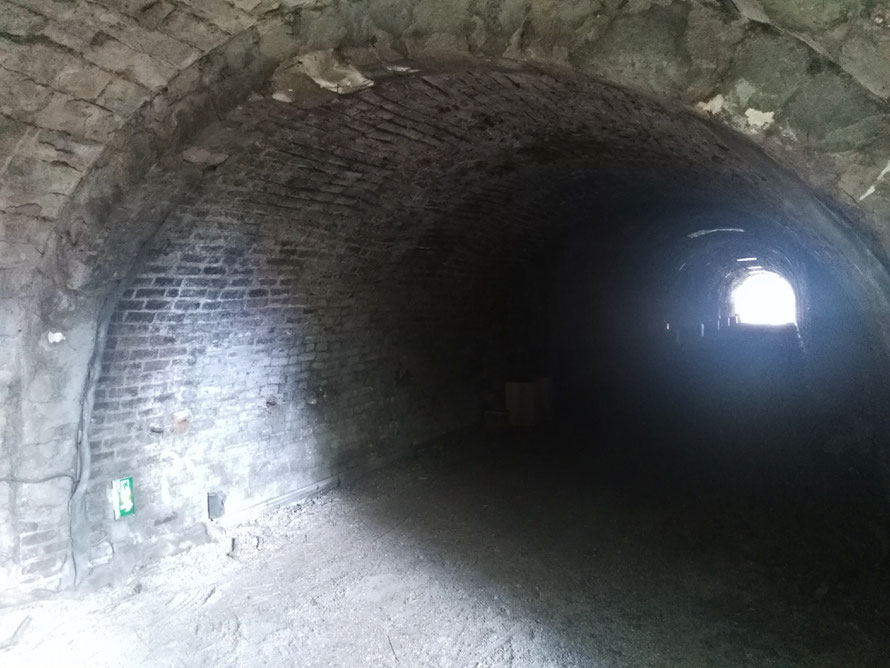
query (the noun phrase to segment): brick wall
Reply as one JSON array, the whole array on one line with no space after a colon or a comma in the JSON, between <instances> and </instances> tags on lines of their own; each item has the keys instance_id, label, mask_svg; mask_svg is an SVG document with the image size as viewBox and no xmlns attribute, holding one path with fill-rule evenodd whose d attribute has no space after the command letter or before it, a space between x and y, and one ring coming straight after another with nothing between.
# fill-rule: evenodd
<instances>
[{"instance_id":1,"label":"brick wall","mask_svg":"<svg viewBox=\"0 0 890 668\"><path fill-rule=\"evenodd\" d=\"M305 230L234 204L221 209L214 192L195 205L182 207L151 249L147 262L124 294L113 317L96 402L92 430L94 488L90 507L96 541L109 540L118 549L135 541L150 543L179 534L204 517L207 491L226 491L230 507L244 506L281 496L354 467L396 454L403 447L476 420L472 367L462 361L464 343L478 334L478 324L460 311L448 313L450 328L430 306L446 296L430 292L431 305L417 304L408 318L406 286L373 280L358 253L353 267L346 259L318 258L322 250L300 242ZM110 522L106 492L111 477L135 475L138 513L124 525ZM335 276L334 272L356 273L353 277Z\"/></svg>"},{"instance_id":2,"label":"brick wall","mask_svg":"<svg viewBox=\"0 0 890 668\"><path fill-rule=\"evenodd\" d=\"M489 308L504 285L507 269L532 253L541 236L530 231L540 223L533 206L516 215L509 231L504 226L511 189L502 183L467 189L452 203L449 194L466 185L464 175L443 179L426 176L442 170L429 157L453 144L452 156L475 149L471 136L461 139L406 109L396 123L393 103L371 94L307 114L275 102L254 103L229 121L234 134L262 119L269 134L239 157L233 157L207 185L179 205L168 218L119 301L111 321L91 425L92 479L89 507L95 564L113 558L122 569L201 539L197 525L206 518L206 492L224 491L231 510L281 497L319 481L397 457L413 445L477 421L481 415L482 356L490 329ZM108 493L112 478L134 475L138 513L117 523L112 519ZM483 204L491 218L479 226L479 206ZM424 192L423 207L410 203Z\"/></svg>"}]
</instances>

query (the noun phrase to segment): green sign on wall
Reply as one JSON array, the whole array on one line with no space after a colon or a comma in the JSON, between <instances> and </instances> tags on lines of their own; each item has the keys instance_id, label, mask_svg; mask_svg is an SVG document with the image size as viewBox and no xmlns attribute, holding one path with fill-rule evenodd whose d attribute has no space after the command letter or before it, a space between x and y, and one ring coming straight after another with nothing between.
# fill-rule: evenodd
<instances>
[{"instance_id":1,"label":"green sign on wall","mask_svg":"<svg viewBox=\"0 0 890 668\"><path fill-rule=\"evenodd\" d=\"M133 477L127 477L112 481L112 501L115 520L125 516L132 515L135 511L135 505L133 489Z\"/></svg>"}]
</instances>

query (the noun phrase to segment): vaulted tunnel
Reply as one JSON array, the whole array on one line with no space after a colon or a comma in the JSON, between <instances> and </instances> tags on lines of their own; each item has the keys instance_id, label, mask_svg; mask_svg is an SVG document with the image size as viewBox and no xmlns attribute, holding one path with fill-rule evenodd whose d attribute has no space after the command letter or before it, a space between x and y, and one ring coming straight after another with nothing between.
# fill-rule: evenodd
<instances>
[{"instance_id":1,"label":"vaulted tunnel","mask_svg":"<svg viewBox=\"0 0 890 668\"><path fill-rule=\"evenodd\" d=\"M479 72L391 77L373 89L309 111L266 100L245 104L209 132L204 144L228 158L196 185L187 185L132 269L110 319L91 421L90 556L94 569L108 562L126 572L140 562L203 539L208 492L225 494L229 514L283 502L404 455L406 448L508 413L505 383L550 378L557 416L615 448L660 457L708 437L710 456L726 454L757 461L765 447L794 449L794 456L819 460L825 443L800 443L799 433L783 432L767 447L752 406L732 397L734 386L746 382L781 404L807 391L845 399L832 415L880 416L884 353L869 317L868 290L852 276L857 250L844 236L843 222L794 179L742 140L696 117L598 83L567 83L538 73ZM787 332L793 344L776 352L775 333L747 332L754 346L732 337L730 291L747 270L736 260L747 257L790 278L800 303L799 331ZM138 470L140 513L124 525L108 515L107 480ZM726 422L743 435L721 441L703 426ZM160 174L144 186L147 201L166 179ZM746 380L741 372L754 364L763 374ZM847 444L868 458L870 443ZM829 419L821 408L806 415L809 420ZM710 403L694 403L705 387ZM663 429L658 445L645 440ZM869 373L849 374L851 364Z\"/></svg>"},{"instance_id":2,"label":"vaulted tunnel","mask_svg":"<svg viewBox=\"0 0 890 668\"><path fill-rule=\"evenodd\" d=\"M886 417L890 291L880 248L846 209L773 160L747 138L699 113L599 80L527 67L456 66L375 70L374 87L347 95L283 101L274 81L164 156L122 196L100 229L83 228L84 294L94 295L86 328L98 335L79 430L78 488L70 505L70 534L28 561L33 579L67 573L87 588L132 582L162 557L220 541L217 533L340 486L353 490L354 522L375 528L374 536L402 535L401 549L460 565L449 577L485 592L519 579L504 601L530 619L540 615L563 664L603 661L639 666L680 648L663 622L653 642L627 620L647 606L617 610L608 633L631 634L618 655L585 637L594 617L585 598L589 564L609 552L609 574L637 599L676 601L640 568L616 571L623 543L679 569L685 555L708 555L710 566L758 573L757 594L731 591L728 598L756 597L768 617L795 611L807 619L782 626L744 657L723 657L728 665L774 658L878 661L886 610L877 601L888 557ZM796 296L795 323L775 328L738 323L732 293L752 270L786 277ZM814 639L861 603L854 622L867 647L835 643L813 650ZM715 640L696 635L686 656L705 664L746 644L737 638ZM115 517L111 482L131 478L136 513ZM413 521L401 515L399 465L412 480ZM568 602L563 609L539 600L532 579ZM799 610L830 593L830 607L808 617ZM545 651L525 656L531 666L553 658ZM697 609L682 619L697 624L711 614ZM41 302L45 312L59 311L62 297ZM762 619L745 627L767 633Z\"/></svg>"}]
</instances>

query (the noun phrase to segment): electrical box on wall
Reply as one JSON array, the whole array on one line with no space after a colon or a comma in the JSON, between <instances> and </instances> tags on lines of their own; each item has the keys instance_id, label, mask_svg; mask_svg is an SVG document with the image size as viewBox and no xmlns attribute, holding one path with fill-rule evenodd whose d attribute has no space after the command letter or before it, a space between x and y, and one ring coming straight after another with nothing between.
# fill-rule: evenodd
<instances>
[{"instance_id":1,"label":"electrical box on wall","mask_svg":"<svg viewBox=\"0 0 890 668\"><path fill-rule=\"evenodd\" d=\"M135 504L133 488L133 477L129 477L118 479L112 481L112 503L114 514L116 520L126 516L131 515L135 512Z\"/></svg>"},{"instance_id":2,"label":"electrical box on wall","mask_svg":"<svg viewBox=\"0 0 890 668\"><path fill-rule=\"evenodd\" d=\"M215 519L223 516L225 512L225 506L226 494L223 492L212 492L207 495L208 516L210 520Z\"/></svg>"}]
</instances>

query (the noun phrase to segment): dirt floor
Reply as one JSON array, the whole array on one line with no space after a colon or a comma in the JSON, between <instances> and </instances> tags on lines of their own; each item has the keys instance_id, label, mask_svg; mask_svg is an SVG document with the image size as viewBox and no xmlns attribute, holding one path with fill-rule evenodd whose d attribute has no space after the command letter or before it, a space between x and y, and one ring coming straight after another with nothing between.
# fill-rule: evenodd
<instances>
[{"instance_id":1,"label":"dirt floor","mask_svg":"<svg viewBox=\"0 0 890 668\"><path fill-rule=\"evenodd\" d=\"M890 666L890 634L879 582L886 583L887 571L874 565L850 574L804 558L811 546L800 548L785 524L764 528L774 509L742 514L698 492L654 491L650 494L594 469L596 464L549 466L546 441L512 441L474 436L428 448L422 455L299 506L279 510L135 575L125 586L0 611L0 664L5 668L24 666L245 666L554 666Z\"/></svg>"}]
</instances>

